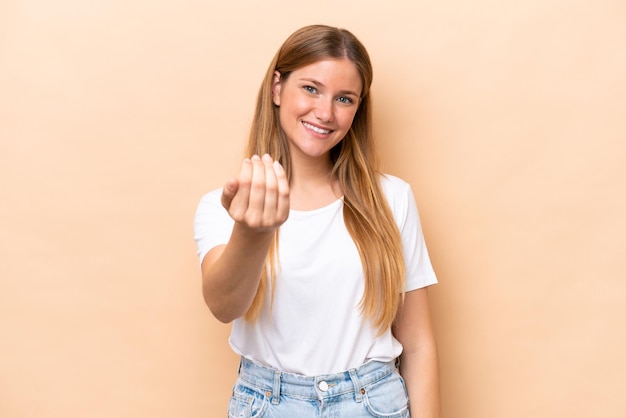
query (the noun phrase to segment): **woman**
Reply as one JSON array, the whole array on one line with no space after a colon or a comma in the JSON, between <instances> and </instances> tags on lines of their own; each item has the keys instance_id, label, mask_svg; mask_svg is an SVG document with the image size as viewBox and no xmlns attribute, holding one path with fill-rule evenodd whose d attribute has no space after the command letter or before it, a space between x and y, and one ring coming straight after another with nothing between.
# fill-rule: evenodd
<instances>
[{"instance_id":1,"label":"woman","mask_svg":"<svg viewBox=\"0 0 626 418\"><path fill-rule=\"evenodd\" d=\"M226 323L234 321L230 338L231 348L243 358L228 410L231 417L405 417L434 418L439 416L437 352L429 315L427 286L436 283L421 230L418 213L410 187L401 179L380 173L373 143L370 110L371 63L363 45L348 31L315 24L296 31L284 43L272 61L261 86L247 150L239 175L201 199L195 218L195 235L201 264L204 300L217 319Z\"/></svg>"}]
</instances>

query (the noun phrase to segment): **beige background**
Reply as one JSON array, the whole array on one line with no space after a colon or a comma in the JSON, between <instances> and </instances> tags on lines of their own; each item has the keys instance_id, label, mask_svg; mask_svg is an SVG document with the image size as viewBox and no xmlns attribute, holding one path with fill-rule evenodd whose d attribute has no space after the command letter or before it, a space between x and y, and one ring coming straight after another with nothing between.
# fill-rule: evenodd
<instances>
[{"instance_id":1,"label":"beige background","mask_svg":"<svg viewBox=\"0 0 626 418\"><path fill-rule=\"evenodd\" d=\"M367 45L375 66L374 90L377 132L387 171L411 181L419 204L432 259L441 281L431 292L441 355L443 406L445 418L591 417L618 418L626 417L626 282L626 168L626 3L622 0L576 1L374 1L262 2L153 1L3 0L0 7L0 415L5 418L46 417L223 417L238 363L227 344L228 327L215 322L203 304L192 232L193 211L202 193L221 185L237 169L259 82L274 52L287 35L302 25L320 22L349 28Z\"/></svg>"}]
</instances>

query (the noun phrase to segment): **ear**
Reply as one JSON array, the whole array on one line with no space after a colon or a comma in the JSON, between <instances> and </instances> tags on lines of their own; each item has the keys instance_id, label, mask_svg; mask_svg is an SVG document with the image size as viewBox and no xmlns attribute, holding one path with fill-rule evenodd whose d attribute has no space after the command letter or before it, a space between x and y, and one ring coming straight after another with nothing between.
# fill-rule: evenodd
<instances>
[{"instance_id":1,"label":"ear","mask_svg":"<svg viewBox=\"0 0 626 418\"><path fill-rule=\"evenodd\" d=\"M272 85L272 99L274 103L276 106L280 106L280 95L281 85L280 74L277 70L274 73Z\"/></svg>"}]
</instances>

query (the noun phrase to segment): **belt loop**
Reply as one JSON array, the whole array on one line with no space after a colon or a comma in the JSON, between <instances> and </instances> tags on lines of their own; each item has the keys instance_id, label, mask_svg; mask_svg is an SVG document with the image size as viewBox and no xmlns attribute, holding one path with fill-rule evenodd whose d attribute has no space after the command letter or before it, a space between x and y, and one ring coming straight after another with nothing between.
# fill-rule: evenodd
<instances>
[{"instance_id":1,"label":"belt loop","mask_svg":"<svg viewBox=\"0 0 626 418\"><path fill-rule=\"evenodd\" d=\"M281 372L275 369L274 374L274 381L272 397L272 404L274 405L278 405L279 403L280 398L281 376Z\"/></svg>"},{"instance_id":2,"label":"belt loop","mask_svg":"<svg viewBox=\"0 0 626 418\"><path fill-rule=\"evenodd\" d=\"M361 385L355 369L351 369L350 371L349 369L349 374L352 381L354 387L355 397L355 401L358 403L362 402L363 398L363 395Z\"/></svg>"}]
</instances>

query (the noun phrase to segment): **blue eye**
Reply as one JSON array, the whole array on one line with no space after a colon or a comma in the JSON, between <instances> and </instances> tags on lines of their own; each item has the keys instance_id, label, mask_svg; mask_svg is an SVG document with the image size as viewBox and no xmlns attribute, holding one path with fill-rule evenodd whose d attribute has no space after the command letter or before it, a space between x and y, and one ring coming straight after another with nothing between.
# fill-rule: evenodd
<instances>
[{"instance_id":1,"label":"blue eye","mask_svg":"<svg viewBox=\"0 0 626 418\"><path fill-rule=\"evenodd\" d=\"M317 89L314 87L307 85L306 84L303 88L308 92L314 94L318 93L317 92Z\"/></svg>"},{"instance_id":2,"label":"blue eye","mask_svg":"<svg viewBox=\"0 0 626 418\"><path fill-rule=\"evenodd\" d=\"M353 100L348 97L344 96L342 96L337 99L340 103L347 104L352 104L353 102Z\"/></svg>"}]
</instances>

